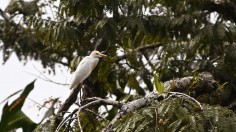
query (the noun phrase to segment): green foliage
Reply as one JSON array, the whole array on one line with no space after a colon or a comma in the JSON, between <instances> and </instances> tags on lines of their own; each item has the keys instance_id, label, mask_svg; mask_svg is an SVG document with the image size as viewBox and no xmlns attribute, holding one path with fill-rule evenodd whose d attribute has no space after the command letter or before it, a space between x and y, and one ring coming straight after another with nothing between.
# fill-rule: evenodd
<instances>
[{"instance_id":1,"label":"green foliage","mask_svg":"<svg viewBox=\"0 0 236 132\"><path fill-rule=\"evenodd\" d=\"M55 121L56 117L53 117L49 118L44 122L40 124L38 124L36 128L35 128L33 132L50 132L55 131Z\"/></svg>"},{"instance_id":2,"label":"green foliage","mask_svg":"<svg viewBox=\"0 0 236 132\"><path fill-rule=\"evenodd\" d=\"M159 81L159 79L157 75L155 73L154 75L154 84L158 93L163 93L164 91L164 83Z\"/></svg>"},{"instance_id":3,"label":"green foliage","mask_svg":"<svg viewBox=\"0 0 236 132\"><path fill-rule=\"evenodd\" d=\"M21 109L24 103L26 98L33 89L34 87L34 82L36 81L34 81L29 84L28 84L20 96L21 97L19 97L9 105L6 103L3 109L0 125L0 130L3 131L8 131L13 130L18 128L22 128L24 132L30 132L34 130L37 125L36 123L35 123L28 117L23 113Z\"/></svg>"},{"instance_id":4,"label":"green foliage","mask_svg":"<svg viewBox=\"0 0 236 132\"><path fill-rule=\"evenodd\" d=\"M234 131L235 127L235 123L236 117L235 113L225 108L219 106L215 106L203 105L203 110L198 110L197 106L179 98L172 98L174 99L165 100L158 102L153 101L151 105L145 108L143 108L127 114L115 123L114 131L120 132L135 131L163 131Z\"/></svg>"},{"instance_id":5,"label":"green foliage","mask_svg":"<svg viewBox=\"0 0 236 132\"><path fill-rule=\"evenodd\" d=\"M44 66L53 69L56 63L60 63L74 71L78 60L90 53L88 52L95 49L106 52L109 57L99 62L98 66L90 76L87 83L97 88L93 91L95 95L103 98L114 95L119 100L125 98L131 91L143 96L148 92L152 92L155 86L159 92L164 92L160 83L171 79L183 77L204 71L210 72L220 84L227 83L221 92L222 100L221 105L225 106L234 103L236 88L236 71L235 67L236 63L236 14L236 2L232 0L224 1L205 0L201 1L193 0L152 0L148 1L140 0L121 0L117 1L111 0L61 0L58 7L54 1L54 0L49 1L33 1L32 12L27 12L25 8L19 8L20 2L10 4L8 10L10 14L9 19L0 20L0 38L3 43L0 48L3 52L4 61L7 61L11 53L15 52L20 60L24 62L30 59L40 60ZM197 121L196 117L189 116L183 119L179 119L169 125L169 130L188 121ZM54 7L51 13L52 17L45 17L44 12L46 7ZM108 116L110 120L115 114L112 108ZM159 80L152 74L155 70L158 74ZM13 21L23 15L22 19L18 22ZM140 124L138 130L142 131L144 126ZM189 128L186 126L181 128L177 127L178 130ZM202 95L198 100L206 100ZM34 2L39 6L36 9ZM154 78L154 86L152 81ZM128 93L124 90L128 89Z\"/></svg>"}]
</instances>

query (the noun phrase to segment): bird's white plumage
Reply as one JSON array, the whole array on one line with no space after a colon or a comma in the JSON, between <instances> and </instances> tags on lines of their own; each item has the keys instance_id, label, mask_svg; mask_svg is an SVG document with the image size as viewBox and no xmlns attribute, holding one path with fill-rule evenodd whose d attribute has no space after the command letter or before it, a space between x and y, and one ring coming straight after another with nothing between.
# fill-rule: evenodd
<instances>
[{"instance_id":1,"label":"bird's white plumage","mask_svg":"<svg viewBox=\"0 0 236 132\"><path fill-rule=\"evenodd\" d=\"M87 56L84 58L82 60L77 67L77 68L74 74L70 85L69 88L72 89L77 86L77 85L81 83L90 75L92 71L96 66L98 64L99 60L100 57L107 56L103 54L98 51L94 51L89 55L91 56Z\"/></svg>"}]
</instances>

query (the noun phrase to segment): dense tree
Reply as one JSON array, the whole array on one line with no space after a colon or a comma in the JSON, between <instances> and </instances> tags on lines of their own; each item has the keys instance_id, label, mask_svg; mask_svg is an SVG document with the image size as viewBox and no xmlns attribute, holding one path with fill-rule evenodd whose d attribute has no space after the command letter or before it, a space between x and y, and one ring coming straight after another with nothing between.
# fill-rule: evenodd
<instances>
[{"instance_id":1,"label":"dense tree","mask_svg":"<svg viewBox=\"0 0 236 132\"><path fill-rule=\"evenodd\" d=\"M88 97L99 97L103 98L115 96L117 100L133 100L139 97L134 96L129 97L130 92L134 92L141 97L154 90L154 76L158 75L159 79L164 82L176 78L181 78L187 76L195 76L187 91L176 90L192 96L200 101L211 105L218 104L225 106L232 110L235 110L236 70L234 67L236 58L236 47L235 43L236 39L236 2L232 0L204 0L200 1L182 0L177 1L173 0L122 0L118 1L112 0L61 0L57 7L57 2L52 0L47 2L39 1L24 2L23 0L16 1L12 0L5 11L0 11L1 16L4 18L0 23L0 37L3 44L0 49L3 51L5 61L8 59L11 52L15 52L21 60L26 60L30 59L40 60L45 67L50 67L53 71L55 63L60 63L71 68L73 71L81 57L87 55L89 51L96 49L105 52L110 57L100 62L98 66L92 74L84 83L83 96ZM219 83L217 91L217 99L211 100L212 95L209 91L200 89L192 90L198 80L198 73L205 71L211 73ZM134 115L141 112L139 120L124 120L119 121L125 123L143 121L145 116L155 117L155 108L153 112L152 107L156 107L155 102L146 109L138 110ZM168 128L177 128L192 119L204 122L202 115L193 115L173 124L170 123ZM100 127L92 127L90 123L94 116L88 117L85 112L81 121L83 127L88 131L95 129L101 129L102 123ZM114 107L110 110L106 110L106 119L111 120L116 114L118 109ZM176 107L169 106L165 114L170 113L177 107L186 112L177 105ZM45 9L51 7L52 16L46 17ZM67 110L71 103L63 106L59 112ZM117 130L123 130L124 125L117 125ZM206 126L210 124L205 124L199 128L208 129L212 129ZM93 110L96 113L99 106L95 106ZM71 92L76 96L79 90ZM172 120L179 118L178 113ZM210 111L208 117L215 112ZM137 129L136 123L132 129ZM177 101L180 100L173 100L172 104ZM146 110L149 113L141 113ZM166 108L169 102L166 102Z\"/></svg>"}]
</instances>

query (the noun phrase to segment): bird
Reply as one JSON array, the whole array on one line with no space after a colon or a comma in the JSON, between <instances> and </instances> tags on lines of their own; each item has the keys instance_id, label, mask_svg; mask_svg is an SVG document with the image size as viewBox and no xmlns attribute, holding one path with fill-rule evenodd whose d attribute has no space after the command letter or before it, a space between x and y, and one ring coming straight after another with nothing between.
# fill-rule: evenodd
<instances>
[{"instance_id":1,"label":"bird","mask_svg":"<svg viewBox=\"0 0 236 132\"><path fill-rule=\"evenodd\" d=\"M83 58L77 67L76 70L73 75L69 88L70 90L75 88L87 78L91 73L98 63L99 62L99 58L103 57L107 57L107 55L103 54L100 52L96 50L95 50L93 51L92 51L90 55Z\"/></svg>"}]
</instances>

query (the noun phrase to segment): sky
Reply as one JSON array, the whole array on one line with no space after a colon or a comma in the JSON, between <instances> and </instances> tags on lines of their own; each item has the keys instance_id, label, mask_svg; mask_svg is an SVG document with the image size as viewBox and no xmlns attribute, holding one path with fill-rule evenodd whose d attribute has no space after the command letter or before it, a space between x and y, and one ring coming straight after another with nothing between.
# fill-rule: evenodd
<instances>
[{"instance_id":1,"label":"sky","mask_svg":"<svg viewBox=\"0 0 236 132\"><path fill-rule=\"evenodd\" d=\"M37 79L35 83L35 87L27 99L22 109L24 113L28 116L35 122L40 122L47 108L44 108L40 110L38 108L39 104L43 105L43 102L47 100L51 97L55 98L59 97L62 102L69 96L70 92L68 86L64 86L52 83L38 78L38 76L42 77L45 76L56 82L62 83L66 83L66 84L70 83L71 75L70 70L66 67L59 64L56 65L56 73L55 75L44 73L46 71L39 62L35 61L28 61L25 65L21 62L20 62L15 53L12 53L10 58L7 62L3 64L3 54L0 48L0 103L10 95L19 90L25 88L25 86L34 80ZM9 0L0 0L0 8L4 11L9 1ZM9 104L20 95L20 93L9 99ZM0 105L0 116L2 112L2 107L7 103L5 102Z\"/></svg>"}]
</instances>

